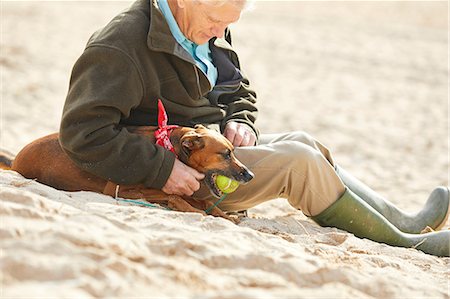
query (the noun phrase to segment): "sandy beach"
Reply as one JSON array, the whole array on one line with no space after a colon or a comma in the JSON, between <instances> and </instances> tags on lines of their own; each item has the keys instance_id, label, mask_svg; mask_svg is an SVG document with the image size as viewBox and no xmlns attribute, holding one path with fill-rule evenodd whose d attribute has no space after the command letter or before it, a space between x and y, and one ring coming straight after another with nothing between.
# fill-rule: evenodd
<instances>
[{"instance_id":1,"label":"sandy beach","mask_svg":"<svg viewBox=\"0 0 450 299\"><path fill-rule=\"evenodd\" d=\"M322 228L288 205L285 199L276 199L249 210L249 215L237 226L224 219L136 206L118 202L111 197L89 192L63 192L25 178L12 171L0 171L0 298L300 298L450 298L450 258L438 258L413 249L399 248L373 242L334 228ZM262 133L299 130L308 132L330 148L337 162L400 207L411 212L420 210L430 192L437 185L449 186L448 3L444 1L422 2L386 2L256 1L255 9L244 14L239 22L232 27L234 45L240 55L241 65L258 94L260 113L257 123ZM72 67L92 33L129 5L126 1L23 2L1 1L0 69L1 95L0 149L15 153L32 140L57 131Z\"/></svg>"}]
</instances>

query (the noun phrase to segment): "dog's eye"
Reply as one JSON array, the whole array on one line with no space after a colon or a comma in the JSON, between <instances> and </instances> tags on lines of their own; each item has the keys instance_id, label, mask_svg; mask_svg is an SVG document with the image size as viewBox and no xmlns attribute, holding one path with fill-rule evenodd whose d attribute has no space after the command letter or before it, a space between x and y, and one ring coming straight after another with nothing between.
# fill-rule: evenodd
<instances>
[{"instance_id":1,"label":"dog's eye","mask_svg":"<svg viewBox=\"0 0 450 299\"><path fill-rule=\"evenodd\" d=\"M227 151L221 155L224 157L224 159L228 160L231 159L231 151L227 150L229 151Z\"/></svg>"}]
</instances>

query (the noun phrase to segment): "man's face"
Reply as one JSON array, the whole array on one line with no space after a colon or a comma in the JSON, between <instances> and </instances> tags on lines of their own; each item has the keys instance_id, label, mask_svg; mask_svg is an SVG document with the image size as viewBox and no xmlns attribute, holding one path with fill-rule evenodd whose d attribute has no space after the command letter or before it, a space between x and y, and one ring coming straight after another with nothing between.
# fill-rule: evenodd
<instances>
[{"instance_id":1,"label":"man's face","mask_svg":"<svg viewBox=\"0 0 450 299\"><path fill-rule=\"evenodd\" d=\"M236 22L239 20L242 8L234 4L226 3L223 5L218 6L216 5L189 0L184 0L184 7L180 10L180 14L176 15L175 17L180 28L184 35L191 41L200 45L208 42L211 38L216 37L220 38L223 37L225 29L232 23Z\"/></svg>"}]
</instances>

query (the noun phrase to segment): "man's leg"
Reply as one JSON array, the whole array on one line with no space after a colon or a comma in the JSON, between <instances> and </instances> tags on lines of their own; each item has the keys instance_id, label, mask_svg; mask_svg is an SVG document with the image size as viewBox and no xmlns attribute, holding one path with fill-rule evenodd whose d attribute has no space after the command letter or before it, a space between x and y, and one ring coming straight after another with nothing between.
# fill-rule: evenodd
<instances>
[{"instance_id":1,"label":"man's leg","mask_svg":"<svg viewBox=\"0 0 450 299\"><path fill-rule=\"evenodd\" d=\"M328 150L306 133L289 133L285 134L270 135L270 138L263 138L263 144L253 147L240 147L235 149L235 153L238 159L246 165L255 175L254 179L245 185L241 185L235 192L228 194L226 199L218 206L225 211L236 211L248 209L268 200L281 197L286 198L292 206L300 210L307 216L317 215L337 200L345 191L344 185L336 174L332 165L328 160L332 158ZM205 198L210 195L204 190L195 194L195 198ZM289 140L292 134L296 136L296 141Z\"/></svg>"},{"instance_id":2,"label":"man's leg","mask_svg":"<svg viewBox=\"0 0 450 299\"><path fill-rule=\"evenodd\" d=\"M334 163L333 159L329 150L317 141L307 134L300 132L291 132L283 134L262 134L260 140L260 144L268 144L282 140L292 140L307 144L321 151L325 158L334 166L339 178L343 181L344 185L357 195L381 214L395 226L403 232L414 233L419 233L428 226L434 229L439 229L445 225L450 213L450 193L448 187L437 187L429 196L423 209L416 213L408 213L403 211L374 191L340 167Z\"/></svg>"},{"instance_id":3,"label":"man's leg","mask_svg":"<svg viewBox=\"0 0 450 299\"><path fill-rule=\"evenodd\" d=\"M229 194L219 207L225 211L244 210L271 199L281 197L287 198L290 204L304 213L322 226L333 226L355 234L361 238L365 238L395 246L414 247L427 253L439 256L449 256L450 231L443 231L421 235L414 235L401 232L382 215L358 196L346 188L336 173L331 156L328 150L308 135L301 133L290 133L269 138L261 141L267 142L255 147L244 147L235 149L237 157L254 172L255 178L247 184L241 186L233 193ZM292 141L283 138L294 137L302 141Z\"/></svg>"}]
</instances>

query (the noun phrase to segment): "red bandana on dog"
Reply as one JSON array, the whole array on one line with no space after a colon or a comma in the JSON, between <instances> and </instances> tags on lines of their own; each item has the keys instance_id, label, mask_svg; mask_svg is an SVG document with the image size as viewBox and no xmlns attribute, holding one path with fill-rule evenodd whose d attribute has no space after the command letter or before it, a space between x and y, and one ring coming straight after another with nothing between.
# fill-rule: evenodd
<instances>
[{"instance_id":1,"label":"red bandana on dog","mask_svg":"<svg viewBox=\"0 0 450 299\"><path fill-rule=\"evenodd\" d=\"M174 153L175 153L174 147L171 143L169 138L172 131L174 129L178 127L177 125L167 125L168 119L166 112L161 100L159 98L158 100L158 126L159 128L154 132L154 136L156 139L156 144L157 144Z\"/></svg>"}]
</instances>

